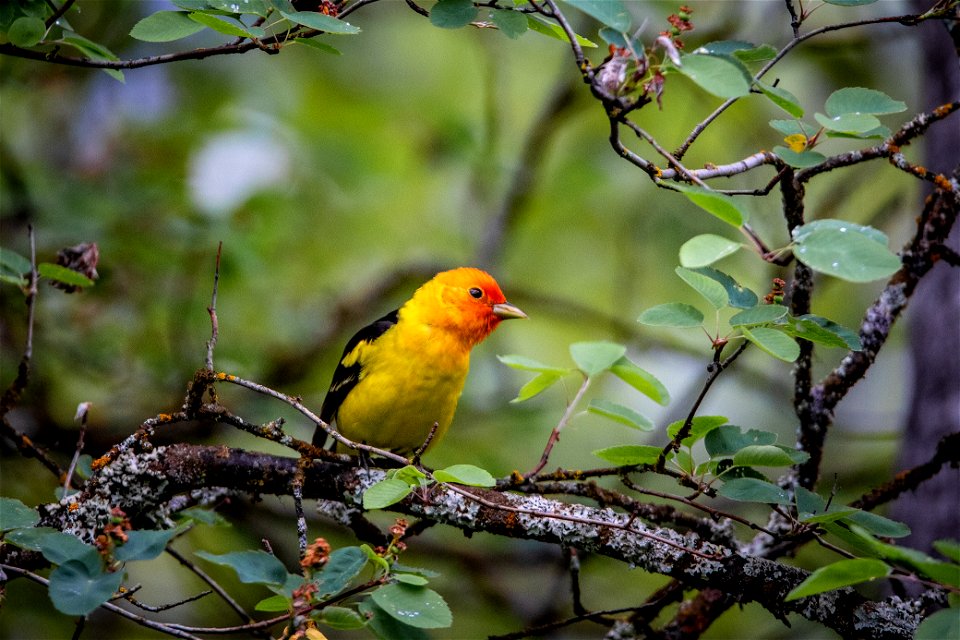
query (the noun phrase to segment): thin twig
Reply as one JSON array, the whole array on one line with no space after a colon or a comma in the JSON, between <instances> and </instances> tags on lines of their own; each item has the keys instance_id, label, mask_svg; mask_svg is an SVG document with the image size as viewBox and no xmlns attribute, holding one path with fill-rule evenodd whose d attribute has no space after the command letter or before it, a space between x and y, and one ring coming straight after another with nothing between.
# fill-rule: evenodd
<instances>
[{"instance_id":1,"label":"thin twig","mask_svg":"<svg viewBox=\"0 0 960 640\"><path fill-rule=\"evenodd\" d=\"M591 378L585 375L583 382L558 423L551 432L538 464L535 468L524 476L531 481L535 479L537 475L546 465L553 448L559 439L560 432L569 422L572 418L575 411L591 382Z\"/></svg>"},{"instance_id":2,"label":"thin twig","mask_svg":"<svg viewBox=\"0 0 960 640\"><path fill-rule=\"evenodd\" d=\"M67 495L71 485L72 476L84 447L84 442L90 405L90 402L82 402L78 407L76 418L80 420L80 427L77 442L73 456L69 465L63 481L63 495Z\"/></svg>"},{"instance_id":3,"label":"thin twig","mask_svg":"<svg viewBox=\"0 0 960 640\"><path fill-rule=\"evenodd\" d=\"M218 320L216 308L222 249L222 241L218 243L218 247L215 266L214 279L210 305L207 309L211 322L211 336L207 343L207 350L205 362L206 369L211 372L214 372L213 354L217 343L219 330Z\"/></svg>"},{"instance_id":4,"label":"thin twig","mask_svg":"<svg viewBox=\"0 0 960 640\"><path fill-rule=\"evenodd\" d=\"M244 622L252 622L252 618L237 601L232 598L228 592L193 562L184 556L171 546L168 545L165 549L166 553L173 557L210 587Z\"/></svg>"}]
</instances>

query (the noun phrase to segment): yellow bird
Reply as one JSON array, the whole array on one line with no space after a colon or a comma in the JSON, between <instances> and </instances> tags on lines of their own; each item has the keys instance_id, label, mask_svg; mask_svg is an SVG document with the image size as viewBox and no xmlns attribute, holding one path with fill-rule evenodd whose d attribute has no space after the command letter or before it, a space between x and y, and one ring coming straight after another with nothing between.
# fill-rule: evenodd
<instances>
[{"instance_id":1,"label":"yellow bird","mask_svg":"<svg viewBox=\"0 0 960 640\"><path fill-rule=\"evenodd\" d=\"M357 332L347 343L320 411L320 417L328 424L336 423L337 430L347 439L403 454L413 452L425 442L435 423L438 427L430 446L440 441L450 425L468 372L471 349L482 341L505 319L528 317L523 311L508 302L494 278L480 269L464 267L442 272L421 286L405 304ZM313 443L321 447L326 439L325 430L317 428Z\"/></svg>"}]
</instances>

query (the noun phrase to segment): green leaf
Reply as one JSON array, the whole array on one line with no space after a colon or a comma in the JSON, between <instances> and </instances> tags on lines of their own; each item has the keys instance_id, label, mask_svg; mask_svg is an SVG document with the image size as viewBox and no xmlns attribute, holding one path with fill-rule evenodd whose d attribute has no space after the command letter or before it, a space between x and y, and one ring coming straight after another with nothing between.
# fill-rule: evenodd
<instances>
[{"instance_id":1,"label":"green leaf","mask_svg":"<svg viewBox=\"0 0 960 640\"><path fill-rule=\"evenodd\" d=\"M390 615L375 603L370 597L359 602L358 609L368 620L367 624L377 637L386 640L430 640L430 636L423 630L406 624Z\"/></svg>"},{"instance_id":2,"label":"green leaf","mask_svg":"<svg viewBox=\"0 0 960 640\"><path fill-rule=\"evenodd\" d=\"M933 546L940 554L956 563L960 563L960 545L956 540L944 539L933 541Z\"/></svg>"},{"instance_id":3,"label":"green leaf","mask_svg":"<svg viewBox=\"0 0 960 640\"><path fill-rule=\"evenodd\" d=\"M671 187L685 195L691 202L725 222L738 228L748 220L748 215L731 196L698 186L681 183L670 183ZM711 58L715 60L721 60L718 58Z\"/></svg>"},{"instance_id":4,"label":"green leaf","mask_svg":"<svg viewBox=\"0 0 960 640\"><path fill-rule=\"evenodd\" d=\"M604 341L595 342L580 342L571 344L569 348L570 354L577 366L588 378L593 377L608 370L626 354L626 346Z\"/></svg>"},{"instance_id":5,"label":"green leaf","mask_svg":"<svg viewBox=\"0 0 960 640\"><path fill-rule=\"evenodd\" d=\"M370 597L381 609L404 624L423 629L434 628L446 628L452 624L452 615L444 599L436 592L428 588L399 583L385 585L374 591Z\"/></svg>"},{"instance_id":6,"label":"green leaf","mask_svg":"<svg viewBox=\"0 0 960 640\"><path fill-rule=\"evenodd\" d=\"M651 431L654 427L653 422L648 418L628 407L616 403L601 399L592 399L588 407L588 411L633 428L645 431Z\"/></svg>"},{"instance_id":7,"label":"green leaf","mask_svg":"<svg viewBox=\"0 0 960 640\"><path fill-rule=\"evenodd\" d=\"M412 465L408 465L390 472L387 477L401 481L412 487L420 486L422 482L428 478L424 472Z\"/></svg>"},{"instance_id":8,"label":"green leaf","mask_svg":"<svg viewBox=\"0 0 960 640\"><path fill-rule=\"evenodd\" d=\"M40 276L66 284L82 287L88 287L93 285L94 281L84 275L60 265L49 263L40 263L38 266L38 272Z\"/></svg>"},{"instance_id":9,"label":"green leaf","mask_svg":"<svg viewBox=\"0 0 960 640\"><path fill-rule=\"evenodd\" d=\"M197 524L201 524L215 526L231 526L229 522L222 516L211 508L207 507L195 506L183 510L177 513L176 517L179 522L192 522Z\"/></svg>"},{"instance_id":10,"label":"green leaf","mask_svg":"<svg viewBox=\"0 0 960 640\"><path fill-rule=\"evenodd\" d=\"M187 13L182 11L159 11L148 16L136 23L130 32L130 36L138 40L149 42L166 42L178 40L189 36L203 30L204 26L190 19Z\"/></svg>"},{"instance_id":11,"label":"green leaf","mask_svg":"<svg viewBox=\"0 0 960 640\"><path fill-rule=\"evenodd\" d=\"M743 327L742 331L744 336L763 351L776 358L786 362L794 362L800 354L799 346L796 341L781 330L767 327L757 327L750 329Z\"/></svg>"},{"instance_id":12,"label":"green leaf","mask_svg":"<svg viewBox=\"0 0 960 640\"><path fill-rule=\"evenodd\" d=\"M434 472L433 477L439 482L451 482L469 486L488 487L492 487L496 485L496 479L486 470L476 466L468 464L457 464Z\"/></svg>"},{"instance_id":13,"label":"green leaf","mask_svg":"<svg viewBox=\"0 0 960 640\"><path fill-rule=\"evenodd\" d=\"M564 376L555 373L547 372L539 374L521 387L516 398L510 401L513 403L523 402L537 395L552 386Z\"/></svg>"},{"instance_id":14,"label":"green leaf","mask_svg":"<svg viewBox=\"0 0 960 640\"><path fill-rule=\"evenodd\" d=\"M735 453L733 459L734 465L751 466L764 466L777 467L790 466L794 464L793 458L785 451L775 445L748 445Z\"/></svg>"},{"instance_id":15,"label":"green leaf","mask_svg":"<svg viewBox=\"0 0 960 640\"><path fill-rule=\"evenodd\" d=\"M650 326L661 326L681 328L701 327L704 319L703 314L693 306L681 303L672 302L659 305L646 310L637 318L637 322Z\"/></svg>"},{"instance_id":16,"label":"green leaf","mask_svg":"<svg viewBox=\"0 0 960 640\"><path fill-rule=\"evenodd\" d=\"M655 464L663 450L658 447L646 445L619 445L592 451L593 455L619 466L629 466L643 464Z\"/></svg>"},{"instance_id":17,"label":"green leaf","mask_svg":"<svg viewBox=\"0 0 960 640\"><path fill-rule=\"evenodd\" d=\"M882 125L879 120L874 116L869 114L855 113L846 113L830 117L820 113L815 113L814 118L821 126L828 130L848 134L864 134L877 128Z\"/></svg>"},{"instance_id":18,"label":"green leaf","mask_svg":"<svg viewBox=\"0 0 960 640\"><path fill-rule=\"evenodd\" d=\"M684 446L690 446L699 440L703 438L710 432L719 427L724 425L728 422L728 418L723 416L696 416L692 419L689 435L680 442ZM686 420L681 419L671 423L667 428L667 434L672 440L676 437Z\"/></svg>"},{"instance_id":19,"label":"green leaf","mask_svg":"<svg viewBox=\"0 0 960 640\"><path fill-rule=\"evenodd\" d=\"M801 226L794 240L794 254L798 260L817 271L853 282L867 282L887 277L896 272L901 266L900 259L883 244L853 226L845 228L819 228L807 233Z\"/></svg>"},{"instance_id":20,"label":"green leaf","mask_svg":"<svg viewBox=\"0 0 960 640\"><path fill-rule=\"evenodd\" d=\"M301 11L287 12L281 11L280 14L285 18L290 21L303 26L330 34L347 35L360 33L361 29L349 23L331 16L315 12Z\"/></svg>"},{"instance_id":21,"label":"green leaf","mask_svg":"<svg viewBox=\"0 0 960 640\"><path fill-rule=\"evenodd\" d=\"M292 599L282 594L275 594L264 599L258 602L255 606L255 611L274 612L281 612L290 610L292 607Z\"/></svg>"},{"instance_id":22,"label":"green leaf","mask_svg":"<svg viewBox=\"0 0 960 640\"><path fill-rule=\"evenodd\" d=\"M696 54L703 54L724 57L734 56L737 52L746 51L754 48L754 45L750 42L738 40L723 40L721 41L712 41L700 46L691 53Z\"/></svg>"},{"instance_id":23,"label":"green leaf","mask_svg":"<svg viewBox=\"0 0 960 640\"><path fill-rule=\"evenodd\" d=\"M750 90L750 81L749 74L743 66L729 58L710 55L687 54L682 56L681 60L682 64L678 70L707 92L722 98L736 98L748 95Z\"/></svg>"},{"instance_id":24,"label":"green leaf","mask_svg":"<svg viewBox=\"0 0 960 640\"><path fill-rule=\"evenodd\" d=\"M471 0L439 0L430 11L430 21L434 26L442 28L453 29L464 27L477 19L478 10Z\"/></svg>"},{"instance_id":25,"label":"green leaf","mask_svg":"<svg viewBox=\"0 0 960 640\"><path fill-rule=\"evenodd\" d=\"M289 2L281 3L275 2L272 0L207 0L210 7L233 14L250 14L262 17L267 17L271 8L286 8L285 5L289 5Z\"/></svg>"},{"instance_id":26,"label":"green leaf","mask_svg":"<svg viewBox=\"0 0 960 640\"><path fill-rule=\"evenodd\" d=\"M667 405L670 400L670 394L660 380L625 357L623 357L610 368L611 373L655 402L663 406Z\"/></svg>"},{"instance_id":27,"label":"green leaf","mask_svg":"<svg viewBox=\"0 0 960 640\"><path fill-rule=\"evenodd\" d=\"M320 622L328 627L339 630L350 630L359 629L365 627L367 623L365 618L352 609L346 607L334 606L328 606L321 611Z\"/></svg>"},{"instance_id":28,"label":"green leaf","mask_svg":"<svg viewBox=\"0 0 960 640\"><path fill-rule=\"evenodd\" d=\"M827 130L825 132L826 136L830 138L848 138L861 140L864 139L885 139L890 137L892 133L889 127L881 125L864 132L850 132Z\"/></svg>"},{"instance_id":29,"label":"green leaf","mask_svg":"<svg viewBox=\"0 0 960 640\"><path fill-rule=\"evenodd\" d=\"M516 39L523 35L528 29L528 23L525 15L517 11L497 9L490 12L490 19L504 35L511 39Z\"/></svg>"},{"instance_id":30,"label":"green leaf","mask_svg":"<svg viewBox=\"0 0 960 640\"><path fill-rule=\"evenodd\" d=\"M769 100L795 118L800 118L804 116L804 111L797 98L790 92L778 86L769 85L756 79L754 83Z\"/></svg>"},{"instance_id":31,"label":"green leaf","mask_svg":"<svg viewBox=\"0 0 960 640\"><path fill-rule=\"evenodd\" d=\"M565 375L573 371L572 369L553 366L542 363L534 359L519 355L506 355L502 356L497 356L498 360L507 366L519 370L541 373L551 373L559 375Z\"/></svg>"},{"instance_id":32,"label":"green leaf","mask_svg":"<svg viewBox=\"0 0 960 640\"><path fill-rule=\"evenodd\" d=\"M870 558L854 558L841 560L818 569L811 574L802 582L787 594L785 601L789 601L833 590L839 588L887 576L892 570L885 562Z\"/></svg>"},{"instance_id":33,"label":"green leaf","mask_svg":"<svg viewBox=\"0 0 960 640\"><path fill-rule=\"evenodd\" d=\"M98 551L93 545L87 544L74 535L54 530L39 538L36 542L42 555L53 564L63 564L70 561L75 561L83 563L91 573L100 572L103 564Z\"/></svg>"},{"instance_id":34,"label":"green leaf","mask_svg":"<svg viewBox=\"0 0 960 640\"><path fill-rule=\"evenodd\" d=\"M412 490L411 486L405 482L396 479L390 478L381 481L369 487L363 494L363 505L364 509L371 510L381 509L398 502L405 498Z\"/></svg>"},{"instance_id":35,"label":"green leaf","mask_svg":"<svg viewBox=\"0 0 960 640\"><path fill-rule=\"evenodd\" d=\"M174 528L165 530L136 530L127 532L128 540L121 546L117 547L114 555L117 560L124 561L147 560L158 557L165 549L167 544L181 529Z\"/></svg>"},{"instance_id":36,"label":"green leaf","mask_svg":"<svg viewBox=\"0 0 960 640\"><path fill-rule=\"evenodd\" d=\"M729 324L732 326L755 325L770 323L785 317L788 313L787 307L777 304L763 304L741 311L730 318Z\"/></svg>"},{"instance_id":37,"label":"green leaf","mask_svg":"<svg viewBox=\"0 0 960 640\"><path fill-rule=\"evenodd\" d=\"M596 19L600 22L622 33L629 31L632 23L632 18L621 0L564 0L565 3Z\"/></svg>"},{"instance_id":38,"label":"green leaf","mask_svg":"<svg viewBox=\"0 0 960 640\"><path fill-rule=\"evenodd\" d=\"M393 578L402 583L418 586L423 586L429 583L427 579L419 575L406 573L393 573Z\"/></svg>"},{"instance_id":39,"label":"green leaf","mask_svg":"<svg viewBox=\"0 0 960 640\"><path fill-rule=\"evenodd\" d=\"M231 21L225 20L207 13L195 12L188 15L190 19L211 29L219 33L231 36L245 38L250 35L245 29Z\"/></svg>"},{"instance_id":40,"label":"green leaf","mask_svg":"<svg viewBox=\"0 0 960 640\"><path fill-rule=\"evenodd\" d=\"M894 99L880 91L859 87L846 87L833 92L826 101L824 107L828 116L833 117L849 114L860 114L883 115L902 112L906 110L907 106L904 102Z\"/></svg>"},{"instance_id":41,"label":"green leaf","mask_svg":"<svg viewBox=\"0 0 960 640\"><path fill-rule=\"evenodd\" d=\"M710 267L701 267L691 270L697 273L708 277L714 280L723 286L727 293L729 306L744 309L751 308L757 305L758 301L757 295L751 290L745 287L727 274L717 269Z\"/></svg>"},{"instance_id":42,"label":"green leaf","mask_svg":"<svg viewBox=\"0 0 960 640\"><path fill-rule=\"evenodd\" d=\"M773 128L786 136L795 135L799 134L807 138L812 137L817 129L811 125L802 122L798 120L791 120L775 119L769 121L769 125Z\"/></svg>"},{"instance_id":43,"label":"green leaf","mask_svg":"<svg viewBox=\"0 0 960 640\"><path fill-rule=\"evenodd\" d=\"M692 238L682 245L679 252L680 265L688 268L705 267L739 250L744 245L723 237L711 234L702 234Z\"/></svg>"},{"instance_id":44,"label":"green leaf","mask_svg":"<svg viewBox=\"0 0 960 640\"><path fill-rule=\"evenodd\" d=\"M851 6L859 6L871 4L878 0L824 0L825 3L840 6L850 7Z\"/></svg>"},{"instance_id":45,"label":"green leaf","mask_svg":"<svg viewBox=\"0 0 960 640\"><path fill-rule=\"evenodd\" d=\"M826 160L826 156L816 151L809 150L805 150L801 152L796 152L788 148L779 145L773 147L772 151L782 160L787 164L796 168L809 168L820 164Z\"/></svg>"},{"instance_id":46,"label":"green leaf","mask_svg":"<svg viewBox=\"0 0 960 640\"><path fill-rule=\"evenodd\" d=\"M750 429L744 433L737 425L723 425L709 431L706 435L704 444L709 455L714 458L733 455L745 447L753 445L770 445L776 443L777 435L771 432Z\"/></svg>"},{"instance_id":47,"label":"green leaf","mask_svg":"<svg viewBox=\"0 0 960 640\"><path fill-rule=\"evenodd\" d=\"M30 274L31 269L31 264L28 259L15 252L8 249L0 248L0 268L13 274L20 275Z\"/></svg>"},{"instance_id":48,"label":"green leaf","mask_svg":"<svg viewBox=\"0 0 960 640\"><path fill-rule=\"evenodd\" d=\"M778 50L769 44L762 44L748 49L740 49L733 51L733 56L742 62L746 64L766 62L775 58Z\"/></svg>"},{"instance_id":49,"label":"green leaf","mask_svg":"<svg viewBox=\"0 0 960 640\"><path fill-rule=\"evenodd\" d=\"M936 612L924 619L917 628L913 637L916 640L942 640L948 638L960 638L960 609L955 608L944 609Z\"/></svg>"},{"instance_id":50,"label":"green leaf","mask_svg":"<svg viewBox=\"0 0 960 640\"><path fill-rule=\"evenodd\" d=\"M827 347L832 347L847 348L850 346L847 340L836 333L825 328L818 323L810 319L804 318L789 318L789 325L782 328L794 337L804 339L817 344ZM859 339L857 343L859 346Z\"/></svg>"},{"instance_id":51,"label":"green leaf","mask_svg":"<svg viewBox=\"0 0 960 640\"><path fill-rule=\"evenodd\" d=\"M718 489L718 494L731 500L747 502L754 502L772 504L788 505L792 502L786 492L781 488L771 483L754 478L735 478L727 481Z\"/></svg>"},{"instance_id":52,"label":"green leaf","mask_svg":"<svg viewBox=\"0 0 960 640\"><path fill-rule=\"evenodd\" d=\"M5 532L14 529L32 527L38 523L40 519L38 512L33 508L27 506L20 501L12 498L0 497L0 531Z\"/></svg>"},{"instance_id":53,"label":"green leaf","mask_svg":"<svg viewBox=\"0 0 960 640\"><path fill-rule=\"evenodd\" d=\"M858 511L844 520L853 523L861 527L869 533L877 536L891 538L901 538L910 535L911 531L909 527L905 524L867 511Z\"/></svg>"},{"instance_id":54,"label":"green leaf","mask_svg":"<svg viewBox=\"0 0 960 640\"><path fill-rule=\"evenodd\" d=\"M100 570L93 570L84 562L77 560L68 560L50 573L49 595L56 609L66 615L85 616L96 609L110 598L118 590L125 572L105 573Z\"/></svg>"},{"instance_id":55,"label":"green leaf","mask_svg":"<svg viewBox=\"0 0 960 640\"><path fill-rule=\"evenodd\" d=\"M216 564L233 568L236 572L240 581L244 583L280 585L285 583L287 578L287 571L281 562L273 555L261 550L251 550L232 552L220 555L200 550L194 554Z\"/></svg>"},{"instance_id":56,"label":"green leaf","mask_svg":"<svg viewBox=\"0 0 960 640\"><path fill-rule=\"evenodd\" d=\"M79 51L86 56L93 59L108 60L118 60L118 58L113 52L103 45L72 32L64 31L63 36L57 41L71 46Z\"/></svg>"},{"instance_id":57,"label":"green leaf","mask_svg":"<svg viewBox=\"0 0 960 640\"><path fill-rule=\"evenodd\" d=\"M792 233L793 240L796 242L802 242L806 240L812 232L822 230L838 230L842 232L853 232L861 234L886 247L889 241L887 235L882 231L873 227L838 219L832 219L826 218L812 221L794 229Z\"/></svg>"},{"instance_id":58,"label":"green leaf","mask_svg":"<svg viewBox=\"0 0 960 640\"><path fill-rule=\"evenodd\" d=\"M293 44L300 44L321 52L333 55L342 55L341 51L330 45L315 38L297 38L293 40Z\"/></svg>"},{"instance_id":59,"label":"green leaf","mask_svg":"<svg viewBox=\"0 0 960 640\"><path fill-rule=\"evenodd\" d=\"M361 572L368 562L367 554L359 546L351 546L334 550L330 555L327 562L315 580L322 596L328 596L337 594L344 590L355 577Z\"/></svg>"},{"instance_id":60,"label":"green leaf","mask_svg":"<svg viewBox=\"0 0 960 640\"><path fill-rule=\"evenodd\" d=\"M681 267L677 267L674 272L696 291L702 295L714 308L718 310L724 308L729 303L729 297L725 288L718 282L707 276L692 270Z\"/></svg>"},{"instance_id":61,"label":"green leaf","mask_svg":"<svg viewBox=\"0 0 960 640\"><path fill-rule=\"evenodd\" d=\"M44 21L39 18L30 16L23 16L16 19L11 25L7 33L7 37L12 44L18 47L27 48L34 46L40 42L46 32L46 27Z\"/></svg>"},{"instance_id":62,"label":"green leaf","mask_svg":"<svg viewBox=\"0 0 960 640\"><path fill-rule=\"evenodd\" d=\"M6 532L3 538L3 543L8 543L21 548L36 551L40 551L41 547L40 544L47 535L63 533L51 527L30 527L28 528L19 528Z\"/></svg>"},{"instance_id":63,"label":"green leaf","mask_svg":"<svg viewBox=\"0 0 960 640\"><path fill-rule=\"evenodd\" d=\"M560 26L554 23L546 23L539 19L528 15L527 18L527 23L530 30L545 36L564 42L568 42L567 35ZM596 44L585 37L575 34L577 42L583 47L596 48Z\"/></svg>"}]
</instances>

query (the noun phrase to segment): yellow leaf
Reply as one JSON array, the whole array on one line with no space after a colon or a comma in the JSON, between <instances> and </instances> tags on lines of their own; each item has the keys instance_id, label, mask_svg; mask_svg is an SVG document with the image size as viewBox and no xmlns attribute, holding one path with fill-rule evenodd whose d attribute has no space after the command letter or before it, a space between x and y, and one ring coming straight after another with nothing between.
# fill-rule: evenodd
<instances>
[{"instance_id":1,"label":"yellow leaf","mask_svg":"<svg viewBox=\"0 0 960 640\"><path fill-rule=\"evenodd\" d=\"M786 137L784 141L791 150L797 153L803 152L807 146L807 137L802 134L793 134Z\"/></svg>"},{"instance_id":2,"label":"yellow leaf","mask_svg":"<svg viewBox=\"0 0 960 640\"><path fill-rule=\"evenodd\" d=\"M305 635L308 640L328 640L326 636L321 632L315 628L309 628L305 630Z\"/></svg>"}]
</instances>

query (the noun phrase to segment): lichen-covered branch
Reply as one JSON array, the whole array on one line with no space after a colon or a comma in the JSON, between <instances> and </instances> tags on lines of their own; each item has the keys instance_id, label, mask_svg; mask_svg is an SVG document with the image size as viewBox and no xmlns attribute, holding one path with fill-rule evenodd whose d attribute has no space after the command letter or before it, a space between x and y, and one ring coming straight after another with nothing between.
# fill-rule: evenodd
<instances>
[{"instance_id":1,"label":"lichen-covered branch","mask_svg":"<svg viewBox=\"0 0 960 640\"><path fill-rule=\"evenodd\" d=\"M560 544L603 555L682 581L688 588L719 589L738 602L758 602L780 619L793 612L826 625L846 637L910 638L923 613L922 601L870 601L847 588L792 602L783 602L785 594L807 576L806 571L766 559L741 555L693 533L646 527L633 516L613 509L565 503L538 495L520 495L484 489L443 486L415 492L390 509L464 530ZM197 490L290 495L297 474L298 460L229 448L179 444L142 451L126 450L100 472L87 488L62 502L43 508L43 523L88 539L106 522L111 507L120 506L137 522L164 523L168 518L171 498ZM314 461L304 467L303 497L339 502L359 508L364 490L384 477L384 471Z\"/></svg>"}]
</instances>

